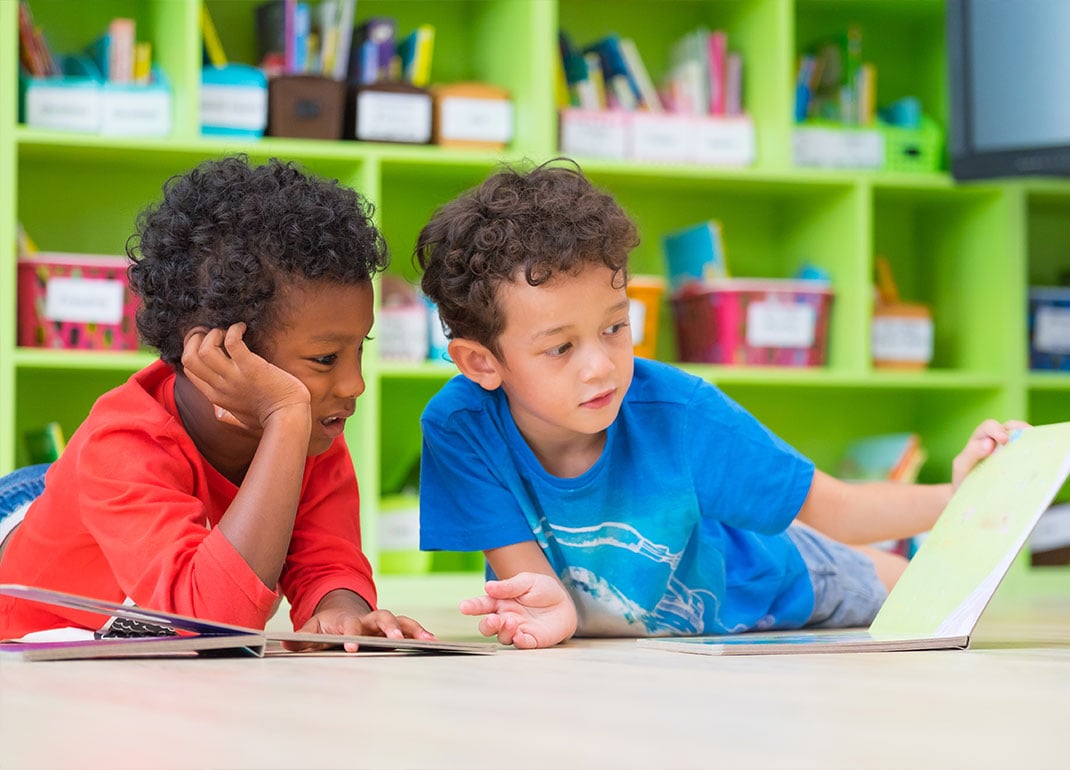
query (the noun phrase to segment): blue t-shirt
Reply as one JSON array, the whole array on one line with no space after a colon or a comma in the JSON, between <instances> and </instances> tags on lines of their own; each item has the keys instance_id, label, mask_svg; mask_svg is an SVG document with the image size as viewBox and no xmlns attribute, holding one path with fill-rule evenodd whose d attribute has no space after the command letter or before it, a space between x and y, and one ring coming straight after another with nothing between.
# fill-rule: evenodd
<instances>
[{"instance_id":1,"label":"blue t-shirt","mask_svg":"<svg viewBox=\"0 0 1070 770\"><path fill-rule=\"evenodd\" d=\"M668 365L636 358L634 380L608 433L600 459L580 477L562 478L547 474L518 430L501 389L489 392L460 375L454 378L429 402L422 417L423 437L420 496L420 537L423 550L478 551L535 539L571 595L579 613L578 635L644 636L731 633L754 629L802 627L811 615L814 599L807 568L785 531L807 498L815 467L710 383Z\"/></svg>"}]
</instances>

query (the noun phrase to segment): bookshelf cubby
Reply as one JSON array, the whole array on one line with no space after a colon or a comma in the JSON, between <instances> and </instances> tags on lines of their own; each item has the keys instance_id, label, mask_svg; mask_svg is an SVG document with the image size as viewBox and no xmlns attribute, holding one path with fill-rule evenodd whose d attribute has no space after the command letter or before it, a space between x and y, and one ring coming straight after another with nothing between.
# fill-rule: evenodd
<instances>
[{"instance_id":1,"label":"bookshelf cubby","mask_svg":"<svg viewBox=\"0 0 1070 770\"><path fill-rule=\"evenodd\" d=\"M734 169L577 159L596 183L612 191L638 222L642 239L631 264L634 273L663 273L660 235L711 217L722 221L729 264L735 276L785 277L806 262L828 271L835 287L827 366L814 370L741 368L687 364L685 368L717 383L789 441L834 473L848 441L868 433L913 430L921 434L930 458L920 474L923 481L943 480L968 433L983 417L1022 417L1038 423L1070 420L1070 374L1027 370L1027 286L1057 282L1070 268L1070 182L1027 180L959 185L945 173L891 173L798 169L790 163L795 54L812 40L857 21L879 70L881 101L914 93L936 120L946 127L942 0L626 0L617 4L593 0L359 0L356 19L392 14L403 32L425 21L437 26L432 82L483 80L509 89L515 105L515 140L502 154L431 147L286 139L234 140L201 138L198 127L201 51L198 0L95 0L74 14L68 0L29 0L35 19L58 52L79 50L115 16L132 16L173 85L173 135L165 139L126 139L37 130L17 124L17 3L0 4L0 130L0 473L26 462L23 431L55 419L71 434L98 395L152 360L152 353L88 353L16 347L16 225L21 221L42 250L121 254L138 210L158 197L164 180L206 158L242 151L259 161L280 156L351 185L372 200L394 257L392 272L414 279L410 255L417 233L435 208L485 177L501 161L542 160L557 156L554 70L559 26L581 45L611 31L634 38L655 80L665 71L670 43L698 25L727 30L730 46L744 54L744 104L755 123L758 153L753 167ZM375 563L378 499L393 492L419 456L419 411L454 370L445 364L398 365L377 360L373 343L366 361L368 388L346 430L361 481L366 547ZM889 258L904 299L930 304L936 327L933 364L924 371L880 371L871 366L869 335L876 255ZM254 64L253 10L258 0L207 0L229 59ZM1029 568L1024 558L1011 573L1005 590L1066 591L1070 568ZM408 585L414 595L458 593L457 576L431 573ZM676 359L672 318L666 307L658 336L658 358Z\"/></svg>"}]
</instances>

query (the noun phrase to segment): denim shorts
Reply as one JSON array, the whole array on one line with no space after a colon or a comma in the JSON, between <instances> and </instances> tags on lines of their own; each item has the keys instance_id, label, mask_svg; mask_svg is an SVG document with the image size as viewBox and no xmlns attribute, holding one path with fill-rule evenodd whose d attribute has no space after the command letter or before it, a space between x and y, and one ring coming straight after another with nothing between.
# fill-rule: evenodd
<instances>
[{"instance_id":1,"label":"denim shorts","mask_svg":"<svg viewBox=\"0 0 1070 770\"><path fill-rule=\"evenodd\" d=\"M29 504L41 494L44 488L44 476L50 464L46 463L17 469L11 473L0 477L0 545L22 519Z\"/></svg>"},{"instance_id":2,"label":"denim shorts","mask_svg":"<svg viewBox=\"0 0 1070 770\"><path fill-rule=\"evenodd\" d=\"M869 627L887 596L887 591L878 576L873 562L861 552L830 538L803 524L795 523L786 532L800 552L810 574L815 599L813 612L805 626L811 628Z\"/></svg>"}]
</instances>

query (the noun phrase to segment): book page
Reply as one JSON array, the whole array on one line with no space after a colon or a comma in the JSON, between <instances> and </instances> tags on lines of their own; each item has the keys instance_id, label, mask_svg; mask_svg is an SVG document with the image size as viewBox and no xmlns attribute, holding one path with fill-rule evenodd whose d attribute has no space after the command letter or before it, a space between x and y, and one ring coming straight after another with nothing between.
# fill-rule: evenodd
<instances>
[{"instance_id":1,"label":"book page","mask_svg":"<svg viewBox=\"0 0 1070 770\"><path fill-rule=\"evenodd\" d=\"M969 635L995 590L1039 519L1070 473L1070 422L1028 428L977 466L963 482L882 607L869 631L875 636Z\"/></svg>"}]
</instances>

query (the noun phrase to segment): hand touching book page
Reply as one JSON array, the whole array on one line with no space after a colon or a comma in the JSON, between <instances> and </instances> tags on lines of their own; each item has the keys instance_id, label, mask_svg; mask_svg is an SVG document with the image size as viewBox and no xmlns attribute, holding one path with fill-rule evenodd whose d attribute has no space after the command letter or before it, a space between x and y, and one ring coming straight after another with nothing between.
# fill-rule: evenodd
<instances>
[{"instance_id":1,"label":"hand touching book page","mask_svg":"<svg viewBox=\"0 0 1070 770\"><path fill-rule=\"evenodd\" d=\"M18 640L0 640L0 659L45 660L171 656L223 655L253 657L309 654L284 650L278 642L311 642L339 648L346 642L357 642L361 651L430 652L484 654L495 652L498 645L491 643L404 639L369 636L349 636L291 632L264 631L194 618L53 591L14 584L0 584L0 593L26 600L97 613L108 619L97 632L80 629L63 629L31 635Z\"/></svg>"}]
</instances>

